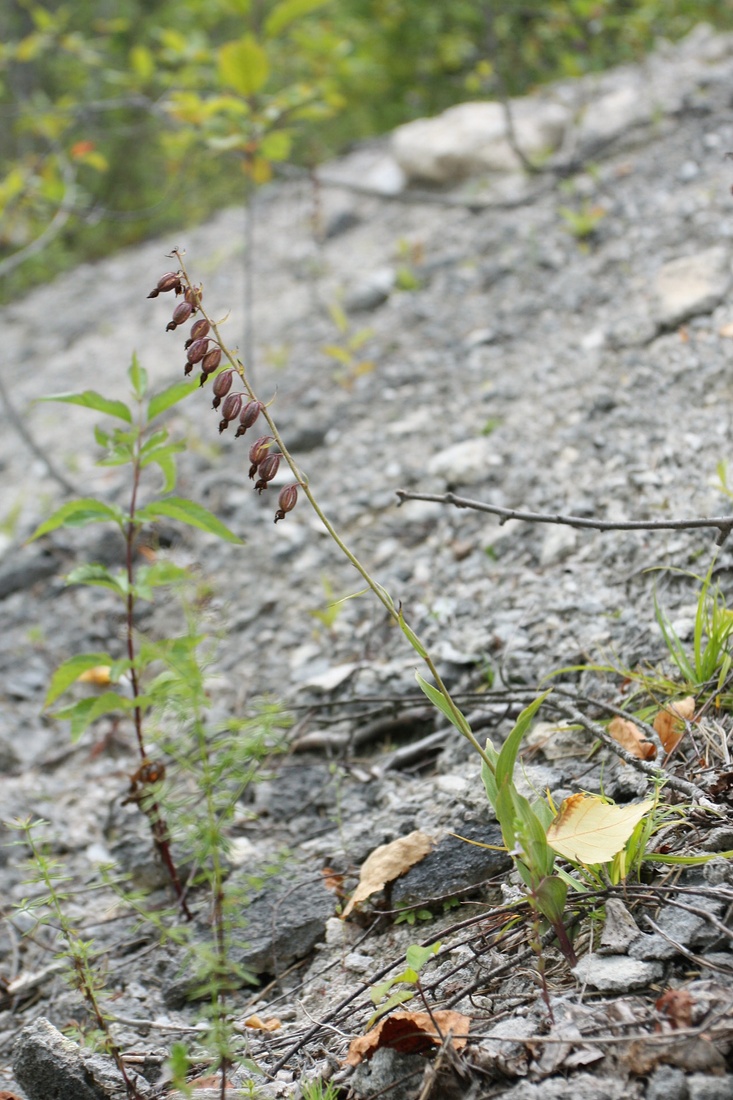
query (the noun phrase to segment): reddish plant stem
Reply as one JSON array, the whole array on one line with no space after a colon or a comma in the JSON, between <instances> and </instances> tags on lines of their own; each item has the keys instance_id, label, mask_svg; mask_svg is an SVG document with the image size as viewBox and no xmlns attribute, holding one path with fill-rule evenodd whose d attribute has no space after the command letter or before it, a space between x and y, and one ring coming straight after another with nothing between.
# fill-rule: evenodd
<instances>
[{"instance_id":1,"label":"reddish plant stem","mask_svg":"<svg viewBox=\"0 0 733 1100\"><path fill-rule=\"evenodd\" d=\"M134 570L134 547L140 525L134 520L141 474L140 455L140 444L138 439L133 464L133 480L129 510L129 519L125 533L127 588L126 611L126 639L133 696L135 700L139 698L139 679L137 670L134 631L135 619ZM137 803L148 818L155 847L165 867L176 895L181 912L189 922L192 917L172 854L168 829L156 799ZM135 733L141 760L145 761L147 757L143 734L142 707L136 702L133 713Z\"/></svg>"}]
</instances>

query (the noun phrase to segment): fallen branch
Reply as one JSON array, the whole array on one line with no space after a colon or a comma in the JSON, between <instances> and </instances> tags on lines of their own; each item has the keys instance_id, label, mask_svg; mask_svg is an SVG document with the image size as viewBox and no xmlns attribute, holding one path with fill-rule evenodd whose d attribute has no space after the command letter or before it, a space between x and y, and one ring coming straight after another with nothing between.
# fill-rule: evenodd
<instances>
[{"instance_id":1,"label":"fallen branch","mask_svg":"<svg viewBox=\"0 0 733 1100\"><path fill-rule=\"evenodd\" d=\"M709 517L688 519L645 521L622 520L618 521L608 521L555 513L540 513L506 508L459 496L451 492L443 494L431 494L399 489L395 491L401 504L408 500L419 500L485 512L499 517L501 526L511 519L531 523L557 524L578 528L602 531L631 530L688 530L713 528L719 531L715 544L721 547L733 529L733 516Z\"/></svg>"}]
</instances>

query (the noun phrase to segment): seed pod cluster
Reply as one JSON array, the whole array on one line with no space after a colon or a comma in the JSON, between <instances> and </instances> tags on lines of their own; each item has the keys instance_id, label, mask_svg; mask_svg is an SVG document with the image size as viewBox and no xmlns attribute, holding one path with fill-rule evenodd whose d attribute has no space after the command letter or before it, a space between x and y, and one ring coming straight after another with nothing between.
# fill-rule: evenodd
<instances>
[{"instance_id":1,"label":"seed pod cluster","mask_svg":"<svg viewBox=\"0 0 733 1100\"><path fill-rule=\"evenodd\" d=\"M203 287L191 285L185 271L163 273L148 297L153 298L171 291L179 299L165 331L173 331L194 317L185 345L184 375L189 376L195 364L200 366L200 387L204 386L209 378L213 378L213 410L220 410L219 433L224 432L234 420L238 422L234 438L242 437L256 422L266 406L248 392L235 388L241 372L233 366L221 369L223 351L208 319L203 316L195 317L201 306ZM249 478L256 479L254 489L261 495L277 475L282 457L281 452L270 450L275 442L274 436L262 436L253 443L249 451ZM298 497L298 484L285 486L279 493L275 522L280 520L295 507Z\"/></svg>"}]
</instances>

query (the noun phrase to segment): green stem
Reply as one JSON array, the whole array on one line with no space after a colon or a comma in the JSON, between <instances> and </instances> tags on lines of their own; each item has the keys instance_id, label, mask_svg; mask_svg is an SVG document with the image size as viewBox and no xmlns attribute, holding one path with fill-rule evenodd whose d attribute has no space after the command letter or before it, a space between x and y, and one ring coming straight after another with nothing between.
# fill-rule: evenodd
<instances>
[{"instance_id":1,"label":"green stem","mask_svg":"<svg viewBox=\"0 0 733 1100\"><path fill-rule=\"evenodd\" d=\"M313 510L328 534L383 606L394 623L402 629L401 614L388 592L373 577L344 541L320 506L309 485L308 479L300 469L285 444L267 405L263 402L262 414L283 457ZM422 651L422 657L438 689L444 697L459 731L493 773L494 766L472 731L459 707L454 701L419 636L412 631ZM240 377L250 400L258 400L249 382L244 365L232 353L222 339L217 325L208 314L198 296L197 309L208 322L222 353ZM194 289L180 253L174 250L184 281L189 288Z\"/></svg>"}]
</instances>

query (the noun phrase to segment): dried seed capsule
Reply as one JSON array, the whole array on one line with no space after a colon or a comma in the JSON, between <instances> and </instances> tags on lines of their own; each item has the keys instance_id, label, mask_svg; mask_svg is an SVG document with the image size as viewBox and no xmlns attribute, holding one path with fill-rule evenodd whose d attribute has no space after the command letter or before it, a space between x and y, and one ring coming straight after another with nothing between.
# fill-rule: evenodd
<instances>
[{"instance_id":1,"label":"dried seed capsule","mask_svg":"<svg viewBox=\"0 0 733 1100\"><path fill-rule=\"evenodd\" d=\"M159 279L155 289L148 295L148 298L155 298L161 293L175 290L177 294L181 292L181 285L179 273L167 272Z\"/></svg>"},{"instance_id":2,"label":"dried seed capsule","mask_svg":"<svg viewBox=\"0 0 733 1100\"><path fill-rule=\"evenodd\" d=\"M257 492L261 494L263 490L267 488L267 483L273 479L277 473L282 455L277 452L266 454L258 465L257 471L259 478L254 487Z\"/></svg>"},{"instance_id":3,"label":"dried seed capsule","mask_svg":"<svg viewBox=\"0 0 733 1100\"><path fill-rule=\"evenodd\" d=\"M242 403L242 393L229 393L225 398L222 407L222 420L220 421L219 428L220 433L227 428L230 421L235 419L239 414Z\"/></svg>"},{"instance_id":4,"label":"dried seed capsule","mask_svg":"<svg viewBox=\"0 0 733 1100\"><path fill-rule=\"evenodd\" d=\"M250 479L254 477L259 465L269 452L269 448L274 441L274 437L270 436L264 436L256 440L251 446L249 452L249 457L251 464L249 474Z\"/></svg>"},{"instance_id":5,"label":"dried seed capsule","mask_svg":"<svg viewBox=\"0 0 733 1100\"><path fill-rule=\"evenodd\" d=\"M193 311L193 307L189 301L182 301L175 307L172 318L166 327L166 331L171 331L187 321Z\"/></svg>"},{"instance_id":6,"label":"dried seed capsule","mask_svg":"<svg viewBox=\"0 0 733 1100\"><path fill-rule=\"evenodd\" d=\"M285 518L286 513L290 512L295 507L298 497L298 484L292 484L281 489L278 500L279 507L275 514L275 523Z\"/></svg>"},{"instance_id":7,"label":"dried seed capsule","mask_svg":"<svg viewBox=\"0 0 733 1100\"><path fill-rule=\"evenodd\" d=\"M204 356L201 364L204 375L208 375L214 372L220 364L222 355L220 347L213 347Z\"/></svg>"},{"instance_id":8,"label":"dried seed capsule","mask_svg":"<svg viewBox=\"0 0 733 1100\"><path fill-rule=\"evenodd\" d=\"M263 403L257 400L253 400L248 402L242 409L239 417L240 423L235 437L239 437L245 433L256 421L260 413L264 407Z\"/></svg>"},{"instance_id":9,"label":"dried seed capsule","mask_svg":"<svg viewBox=\"0 0 733 1100\"><path fill-rule=\"evenodd\" d=\"M198 307L203 297L203 286L188 286L184 292L184 300L191 304L194 309Z\"/></svg>"},{"instance_id":10,"label":"dried seed capsule","mask_svg":"<svg viewBox=\"0 0 733 1100\"><path fill-rule=\"evenodd\" d=\"M190 364L195 364L203 359L208 348L209 340L205 338L195 340L189 347L187 353L187 359Z\"/></svg>"},{"instance_id":11,"label":"dried seed capsule","mask_svg":"<svg viewBox=\"0 0 733 1100\"><path fill-rule=\"evenodd\" d=\"M197 340L207 336L210 330L210 323L204 318L198 318L192 326L189 339L186 342L184 346L186 349Z\"/></svg>"},{"instance_id":12,"label":"dried seed capsule","mask_svg":"<svg viewBox=\"0 0 733 1100\"><path fill-rule=\"evenodd\" d=\"M212 407L215 409L219 407L222 398L226 396L231 388L235 371L232 369L228 369L220 373L215 379L213 385L214 398Z\"/></svg>"}]
</instances>

